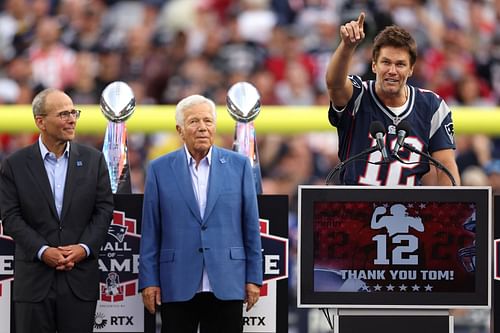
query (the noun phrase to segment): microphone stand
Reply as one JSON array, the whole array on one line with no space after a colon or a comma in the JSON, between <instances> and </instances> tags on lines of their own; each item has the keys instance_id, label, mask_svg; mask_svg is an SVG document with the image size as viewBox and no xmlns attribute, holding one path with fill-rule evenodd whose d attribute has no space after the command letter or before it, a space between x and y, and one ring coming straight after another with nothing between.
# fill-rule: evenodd
<instances>
[{"instance_id":1,"label":"microphone stand","mask_svg":"<svg viewBox=\"0 0 500 333\"><path fill-rule=\"evenodd\" d=\"M403 145L402 146L410 151L415 153L421 156L423 156L427 158L431 161L434 166L441 170L447 175L450 180L452 184L452 186L456 186L456 182L452 174L451 173L442 163L435 159L429 154L423 152L419 150L411 145L407 143L403 143Z\"/></svg>"},{"instance_id":2,"label":"microphone stand","mask_svg":"<svg viewBox=\"0 0 500 333\"><path fill-rule=\"evenodd\" d=\"M340 170L341 171L347 165L365 155L368 155L378 150L378 146L374 146L367 149L366 149L359 153L352 156L336 165L336 166L327 176L325 181L326 185L336 185L331 182Z\"/></svg>"}]
</instances>

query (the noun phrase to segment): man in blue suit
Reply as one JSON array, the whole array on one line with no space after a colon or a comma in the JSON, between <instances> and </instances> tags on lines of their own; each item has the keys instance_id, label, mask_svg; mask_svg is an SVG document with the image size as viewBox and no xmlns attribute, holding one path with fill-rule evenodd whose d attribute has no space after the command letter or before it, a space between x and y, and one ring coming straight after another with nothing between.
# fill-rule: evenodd
<instances>
[{"instance_id":1,"label":"man in blue suit","mask_svg":"<svg viewBox=\"0 0 500 333\"><path fill-rule=\"evenodd\" d=\"M256 192L251 168L248 158L242 155L213 145L216 129L216 110L214 102L200 95L192 95L180 101L176 108L176 129L184 143L182 148L152 161L148 169L145 188L142 225L142 238L140 252L139 287L142 291L143 301L149 312L154 313L157 305L161 305L162 332L196 333L199 324L202 333L243 332L242 314L244 301L248 310L258 301L262 276L262 261Z\"/></svg>"}]
</instances>

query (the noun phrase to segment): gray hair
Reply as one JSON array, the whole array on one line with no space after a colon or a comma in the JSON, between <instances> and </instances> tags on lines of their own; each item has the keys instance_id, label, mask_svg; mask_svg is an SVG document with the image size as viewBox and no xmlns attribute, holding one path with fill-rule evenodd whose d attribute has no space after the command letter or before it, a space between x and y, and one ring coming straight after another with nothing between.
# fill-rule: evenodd
<instances>
[{"instance_id":1,"label":"gray hair","mask_svg":"<svg viewBox=\"0 0 500 333\"><path fill-rule=\"evenodd\" d=\"M194 106L205 103L208 104L212 112L215 122L216 118L216 106L214 102L210 99L200 95L191 95L185 98L178 102L176 106L176 112L175 117L176 121L176 125L180 126L184 126L184 112L188 109Z\"/></svg>"},{"instance_id":2,"label":"gray hair","mask_svg":"<svg viewBox=\"0 0 500 333\"><path fill-rule=\"evenodd\" d=\"M34 117L46 114L45 109L46 99L49 94L60 90L53 88L47 88L38 93L34 98L32 103L32 107L33 115Z\"/></svg>"}]
</instances>

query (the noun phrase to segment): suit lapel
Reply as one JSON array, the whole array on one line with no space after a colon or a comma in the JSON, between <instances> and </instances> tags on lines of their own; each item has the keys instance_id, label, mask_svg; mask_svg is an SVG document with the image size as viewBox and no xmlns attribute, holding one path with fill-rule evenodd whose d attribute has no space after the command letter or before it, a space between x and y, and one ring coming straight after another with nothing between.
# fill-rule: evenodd
<instances>
[{"instance_id":1,"label":"suit lapel","mask_svg":"<svg viewBox=\"0 0 500 333\"><path fill-rule=\"evenodd\" d=\"M183 197L189 208L197 219L200 224L202 221L197 201L194 192L190 174L188 167L186 154L184 148L181 148L177 153L171 165L172 169L172 174L177 182L181 193Z\"/></svg>"},{"instance_id":2,"label":"suit lapel","mask_svg":"<svg viewBox=\"0 0 500 333\"><path fill-rule=\"evenodd\" d=\"M66 180L65 184L63 200L63 205L61 213L61 221L64 221L64 217L68 210L72 201L71 198L74 191L77 171L76 168L84 167L83 163L80 159L80 155L78 147L75 143L71 143L70 146L69 160L68 160Z\"/></svg>"},{"instance_id":3,"label":"suit lapel","mask_svg":"<svg viewBox=\"0 0 500 333\"><path fill-rule=\"evenodd\" d=\"M214 146L212 146L212 159L210 167L210 171L208 188L207 199L207 203L204 215L204 219L206 220L212 211L218 198L221 191L221 187L224 182L220 180L226 179L224 173L224 167L228 161L227 157L225 156L223 152Z\"/></svg>"},{"instance_id":4,"label":"suit lapel","mask_svg":"<svg viewBox=\"0 0 500 333\"><path fill-rule=\"evenodd\" d=\"M56 210L54 198L50 187L50 183L45 168L41 154L38 141L31 146L32 148L28 158L27 164L28 168L33 175L35 181L39 187L45 199L46 199L52 213L58 219L58 215Z\"/></svg>"}]
</instances>

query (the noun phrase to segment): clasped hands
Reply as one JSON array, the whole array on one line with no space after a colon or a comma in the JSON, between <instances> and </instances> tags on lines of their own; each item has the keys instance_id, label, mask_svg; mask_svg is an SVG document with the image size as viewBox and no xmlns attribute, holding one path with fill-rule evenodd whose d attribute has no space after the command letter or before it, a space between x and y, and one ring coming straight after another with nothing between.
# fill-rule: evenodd
<instances>
[{"instance_id":1,"label":"clasped hands","mask_svg":"<svg viewBox=\"0 0 500 333\"><path fill-rule=\"evenodd\" d=\"M55 247L49 247L43 252L42 257L42 261L49 266L57 270L64 271L69 271L79 262L86 258L86 251L81 245L75 244L74 245L70 245Z\"/></svg>"}]
</instances>

